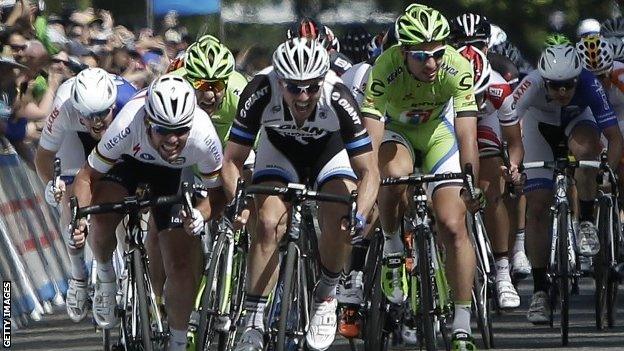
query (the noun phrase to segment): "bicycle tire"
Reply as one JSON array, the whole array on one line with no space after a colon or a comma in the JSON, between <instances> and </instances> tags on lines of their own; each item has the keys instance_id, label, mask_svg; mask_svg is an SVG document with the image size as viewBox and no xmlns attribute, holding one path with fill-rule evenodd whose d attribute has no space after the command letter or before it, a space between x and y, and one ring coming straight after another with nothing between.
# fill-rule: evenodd
<instances>
[{"instance_id":1,"label":"bicycle tire","mask_svg":"<svg viewBox=\"0 0 624 351\"><path fill-rule=\"evenodd\" d=\"M492 340L493 340L491 308L490 299L488 298L489 292L489 288L487 285L487 276L483 282L483 276L478 270L483 268L477 267L477 271L474 278L474 284L472 294L473 300L473 304L476 314L476 319L482 338L483 348L489 349L493 348Z\"/></svg>"},{"instance_id":2,"label":"bicycle tire","mask_svg":"<svg viewBox=\"0 0 624 351\"><path fill-rule=\"evenodd\" d=\"M595 308L596 326L598 330L603 330L607 321L607 293L609 277L609 242L608 238L609 220L608 206L604 198L599 198L598 223L598 235L601 249L595 257L594 265L595 273L595 290L594 294L595 298Z\"/></svg>"},{"instance_id":3,"label":"bicycle tire","mask_svg":"<svg viewBox=\"0 0 624 351\"><path fill-rule=\"evenodd\" d=\"M568 346L569 322L569 273L569 257L568 244L569 240L568 231L568 224L569 216L567 204L560 204L558 210L558 245L557 249L558 253L558 259L557 263L558 269L558 290L560 302L561 314L560 326L561 330L562 346Z\"/></svg>"},{"instance_id":4,"label":"bicycle tire","mask_svg":"<svg viewBox=\"0 0 624 351\"><path fill-rule=\"evenodd\" d=\"M214 336L212 328L214 317L215 302L217 301L217 293L213 294L213 290L218 291L218 289L213 289L215 284L215 275L219 266L221 254L222 253L226 238L225 234L220 233L215 244L210 261L209 267L205 276L206 282L202 295L199 313L198 334L199 338L197 344L201 347L198 351L203 350L207 350L212 342Z\"/></svg>"},{"instance_id":5,"label":"bicycle tire","mask_svg":"<svg viewBox=\"0 0 624 351\"><path fill-rule=\"evenodd\" d=\"M363 336L364 342L364 351L379 351L388 349L388 333L384 331L386 316L386 304L384 295L381 288L381 257L383 245L383 240L380 232L375 232L372 240L369 246L369 251L366 257L364 276L365 280L364 287L364 293L371 295L365 297L370 303L364 323L364 328L365 332Z\"/></svg>"},{"instance_id":6,"label":"bicycle tire","mask_svg":"<svg viewBox=\"0 0 624 351\"><path fill-rule=\"evenodd\" d=\"M289 242L286 254L285 263L282 267L285 271L283 277L283 292L280 302L281 300L280 314L278 322L278 330L276 342L276 351L282 351L286 350L286 340L287 325L290 309L292 292L294 285L295 275L295 267L298 254L298 250L294 242Z\"/></svg>"},{"instance_id":7,"label":"bicycle tire","mask_svg":"<svg viewBox=\"0 0 624 351\"><path fill-rule=\"evenodd\" d=\"M143 347L143 351L152 351L153 349L149 311L147 296L146 291L147 285L145 281L146 270L144 269L141 251L135 248L132 253L133 260L134 280L135 278L136 290L135 303L138 303L139 318L141 334L141 343Z\"/></svg>"},{"instance_id":8,"label":"bicycle tire","mask_svg":"<svg viewBox=\"0 0 624 351\"><path fill-rule=\"evenodd\" d=\"M609 267L609 275L607 295L607 324L609 328L613 328L615 324L617 315L617 302L619 283L619 278L613 267ZM614 221L612 222L613 226L613 237L610 245L613 247L613 254L616 259L616 261L620 254L621 223L619 219L619 213L612 207Z\"/></svg>"},{"instance_id":9,"label":"bicycle tire","mask_svg":"<svg viewBox=\"0 0 624 351\"><path fill-rule=\"evenodd\" d=\"M106 351L111 351L111 345L110 330L108 329L102 329L102 336L103 350Z\"/></svg>"},{"instance_id":10,"label":"bicycle tire","mask_svg":"<svg viewBox=\"0 0 624 351\"><path fill-rule=\"evenodd\" d=\"M432 280L433 275L432 270L428 236L432 234L430 230L425 228L416 228L414 232L416 236L416 240L418 256L418 276L420 285L419 314L420 316L419 321L423 335L424 346L427 351L432 351L437 350L437 340L434 325L435 321L433 316L434 308L434 303L433 301L434 295Z\"/></svg>"},{"instance_id":11,"label":"bicycle tire","mask_svg":"<svg viewBox=\"0 0 624 351\"><path fill-rule=\"evenodd\" d=\"M219 336L219 345L218 350L230 350L234 345L236 333L236 326L242 314L245 294L245 286L247 274L246 263L247 262L246 258L247 252L239 249L234 258L234 269L232 276L233 286L230 298L230 315L231 325L230 330L226 333L221 333ZM223 344L222 339L225 339L225 344Z\"/></svg>"}]
</instances>

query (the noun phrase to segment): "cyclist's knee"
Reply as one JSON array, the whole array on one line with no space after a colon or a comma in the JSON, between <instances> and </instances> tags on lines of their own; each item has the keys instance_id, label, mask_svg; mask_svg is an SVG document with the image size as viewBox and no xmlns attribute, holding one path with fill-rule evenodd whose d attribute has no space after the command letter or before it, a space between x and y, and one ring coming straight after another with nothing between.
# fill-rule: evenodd
<instances>
[{"instance_id":1,"label":"cyclist's knee","mask_svg":"<svg viewBox=\"0 0 624 351\"><path fill-rule=\"evenodd\" d=\"M445 242L452 245L454 248L462 247L468 239L466 225L464 216L458 215L448 215L437 219L437 228L441 231L442 235L446 236Z\"/></svg>"},{"instance_id":2,"label":"cyclist's knee","mask_svg":"<svg viewBox=\"0 0 624 351\"><path fill-rule=\"evenodd\" d=\"M258 241L266 243L277 243L286 230L286 213L281 214L277 211L264 208L259 209L255 235Z\"/></svg>"}]
</instances>

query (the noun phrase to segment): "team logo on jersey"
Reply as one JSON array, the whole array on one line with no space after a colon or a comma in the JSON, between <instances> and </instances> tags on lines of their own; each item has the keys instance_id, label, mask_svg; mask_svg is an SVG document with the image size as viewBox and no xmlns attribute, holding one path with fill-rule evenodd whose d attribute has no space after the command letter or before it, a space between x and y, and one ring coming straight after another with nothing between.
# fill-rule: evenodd
<instances>
[{"instance_id":1,"label":"team logo on jersey","mask_svg":"<svg viewBox=\"0 0 624 351\"><path fill-rule=\"evenodd\" d=\"M402 73L403 71L403 67L401 66L399 67L388 75L387 80L388 84L389 84L398 77L398 75Z\"/></svg>"},{"instance_id":2,"label":"team logo on jersey","mask_svg":"<svg viewBox=\"0 0 624 351\"><path fill-rule=\"evenodd\" d=\"M521 85L516 88L514 93L513 96L514 100L515 104L529 88L532 84L530 80L526 79Z\"/></svg>"},{"instance_id":3,"label":"team logo on jersey","mask_svg":"<svg viewBox=\"0 0 624 351\"><path fill-rule=\"evenodd\" d=\"M331 99L334 101L338 101L340 98L340 93L335 91L331 93Z\"/></svg>"},{"instance_id":4,"label":"team logo on jersey","mask_svg":"<svg viewBox=\"0 0 624 351\"><path fill-rule=\"evenodd\" d=\"M347 61L339 57L338 57L334 60L333 64L336 66L341 68L345 71L352 67L352 64L351 64Z\"/></svg>"},{"instance_id":5,"label":"team logo on jersey","mask_svg":"<svg viewBox=\"0 0 624 351\"><path fill-rule=\"evenodd\" d=\"M354 124L361 124L360 118L359 118L358 114L358 110L345 98L339 98L338 100L337 98L338 105L340 105L351 118L353 120ZM332 99L336 101L336 98L334 98L334 94L339 94L336 96L340 97L340 94L336 93L332 93Z\"/></svg>"},{"instance_id":6,"label":"team logo on jersey","mask_svg":"<svg viewBox=\"0 0 624 351\"><path fill-rule=\"evenodd\" d=\"M490 95L494 97L501 98L503 95L504 90L502 88L490 87L488 89L489 96Z\"/></svg>"},{"instance_id":7,"label":"team logo on jersey","mask_svg":"<svg viewBox=\"0 0 624 351\"><path fill-rule=\"evenodd\" d=\"M170 162L169 163L173 165L181 165L185 163L186 162L186 158L181 156Z\"/></svg>"},{"instance_id":8,"label":"team logo on jersey","mask_svg":"<svg viewBox=\"0 0 624 351\"><path fill-rule=\"evenodd\" d=\"M377 79L373 79L373 80L370 87L371 94L376 97L384 94L385 86L383 82L381 80Z\"/></svg>"},{"instance_id":9,"label":"team logo on jersey","mask_svg":"<svg viewBox=\"0 0 624 351\"><path fill-rule=\"evenodd\" d=\"M305 145L314 140L319 139L323 137L328 134L327 130L317 127L304 126L299 128L295 125L284 124L286 125L280 125L273 128L276 132L285 137L292 137L300 143Z\"/></svg>"},{"instance_id":10,"label":"team logo on jersey","mask_svg":"<svg viewBox=\"0 0 624 351\"><path fill-rule=\"evenodd\" d=\"M51 134L52 130L52 126L55 120L58 116L59 115L59 111L58 108L55 108L50 115L47 120L46 127L49 133L50 132Z\"/></svg>"},{"instance_id":11,"label":"team logo on jersey","mask_svg":"<svg viewBox=\"0 0 624 351\"><path fill-rule=\"evenodd\" d=\"M155 157L148 153L143 153L139 155L140 158L147 161L151 161L155 160Z\"/></svg>"},{"instance_id":12,"label":"team logo on jersey","mask_svg":"<svg viewBox=\"0 0 624 351\"><path fill-rule=\"evenodd\" d=\"M213 139L209 137L204 140L204 141L207 146L209 150L212 154L214 159L217 163L221 163L222 158L222 154L216 144L214 139Z\"/></svg>"},{"instance_id":13,"label":"team logo on jersey","mask_svg":"<svg viewBox=\"0 0 624 351\"><path fill-rule=\"evenodd\" d=\"M250 108L257 100L266 95L269 91L269 86L266 86L253 93L245 102L240 112L240 116L243 118L246 118L246 115Z\"/></svg>"},{"instance_id":14,"label":"team logo on jersey","mask_svg":"<svg viewBox=\"0 0 624 351\"><path fill-rule=\"evenodd\" d=\"M603 107L604 110L607 111L611 109L609 103L609 101L604 90L602 85L598 80L594 78L593 81L592 86L602 99Z\"/></svg>"},{"instance_id":15,"label":"team logo on jersey","mask_svg":"<svg viewBox=\"0 0 624 351\"><path fill-rule=\"evenodd\" d=\"M459 71L456 68L452 67L445 62L443 62L441 66L441 69L451 76L456 76Z\"/></svg>"},{"instance_id":16,"label":"team logo on jersey","mask_svg":"<svg viewBox=\"0 0 624 351\"><path fill-rule=\"evenodd\" d=\"M122 140L127 137L130 133L130 128L128 127L121 131L116 135L105 143L105 149L110 150Z\"/></svg>"},{"instance_id":17,"label":"team logo on jersey","mask_svg":"<svg viewBox=\"0 0 624 351\"><path fill-rule=\"evenodd\" d=\"M464 73L460 79L459 84L459 89L462 90L467 90L473 87L473 78L471 74L469 73Z\"/></svg>"}]
</instances>

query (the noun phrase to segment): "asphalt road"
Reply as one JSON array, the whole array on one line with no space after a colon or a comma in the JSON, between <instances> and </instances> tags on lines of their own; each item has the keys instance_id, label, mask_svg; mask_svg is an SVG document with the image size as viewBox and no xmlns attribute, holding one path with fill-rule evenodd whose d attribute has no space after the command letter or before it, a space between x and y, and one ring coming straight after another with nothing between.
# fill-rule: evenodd
<instances>
[{"instance_id":1,"label":"asphalt road","mask_svg":"<svg viewBox=\"0 0 624 351\"><path fill-rule=\"evenodd\" d=\"M495 346L499 350L532 350L536 349L545 350L624 350L624 297L618 302L619 322L615 328L603 331L598 331L595 326L593 295L593 283L591 279L586 278L582 280L580 295L572 297L570 319L571 326L570 333L570 345L565 348L561 347L559 329L556 319L554 328L534 326L527 322L525 315L530 299L531 287L529 282L520 282L520 289L522 304L519 309L494 317ZM32 322L29 327L14 331L11 350L41 350L88 351L101 349L101 334L97 333L91 324L86 321L76 325L68 319L63 309L58 308L55 314L45 316L41 322ZM338 338L330 350L337 351L349 350L346 340ZM478 331L473 324L474 334L478 336ZM415 349L403 347L399 349Z\"/></svg>"}]
</instances>

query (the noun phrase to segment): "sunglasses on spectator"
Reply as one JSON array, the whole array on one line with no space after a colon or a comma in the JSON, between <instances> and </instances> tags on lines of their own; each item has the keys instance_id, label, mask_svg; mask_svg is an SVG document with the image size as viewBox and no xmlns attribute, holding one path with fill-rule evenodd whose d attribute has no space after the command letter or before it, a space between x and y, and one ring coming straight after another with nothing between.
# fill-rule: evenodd
<instances>
[{"instance_id":1,"label":"sunglasses on spectator","mask_svg":"<svg viewBox=\"0 0 624 351\"><path fill-rule=\"evenodd\" d=\"M192 82L192 85L194 89L202 91L212 91L218 93L222 91L227 87L227 83L225 81L221 80L212 81L201 79L197 79Z\"/></svg>"},{"instance_id":2,"label":"sunglasses on spectator","mask_svg":"<svg viewBox=\"0 0 624 351\"><path fill-rule=\"evenodd\" d=\"M319 82L306 85L300 85L296 83L292 82L283 81L282 86L291 94L295 95L299 95L305 92L310 95L315 94L322 88L323 81L319 81Z\"/></svg>"},{"instance_id":3,"label":"sunglasses on spectator","mask_svg":"<svg viewBox=\"0 0 624 351\"><path fill-rule=\"evenodd\" d=\"M52 63L61 63L66 66L70 65L68 61L56 58L54 58L53 60L52 58Z\"/></svg>"},{"instance_id":4,"label":"sunglasses on spectator","mask_svg":"<svg viewBox=\"0 0 624 351\"><path fill-rule=\"evenodd\" d=\"M25 50L27 47L27 45L23 44L22 45L18 44L9 44L10 48L14 51L18 51Z\"/></svg>"},{"instance_id":5,"label":"sunglasses on spectator","mask_svg":"<svg viewBox=\"0 0 624 351\"><path fill-rule=\"evenodd\" d=\"M574 79L562 80L564 81L549 80L545 80L545 83L548 88L554 90L564 89L568 90L572 89L576 86L577 82L577 78L572 78Z\"/></svg>"},{"instance_id":6,"label":"sunglasses on spectator","mask_svg":"<svg viewBox=\"0 0 624 351\"><path fill-rule=\"evenodd\" d=\"M420 62L424 62L432 57L435 60L439 60L444 56L446 48L444 46L432 51L420 50L406 50L406 53L415 60Z\"/></svg>"},{"instance_id":7,"label":"sunglasses on spectator","mask_svg":"<svg viewBox=\"0 0 624 351\"><path fill-rule=\"evenodd\" d=\"M148 122L150 129L156 133L162 136L166 136L172 134L178 137L182 136L190 132L191 127L169 128L165 127L149 122Z\"/></svg>"},{"instance_id":8,"label":"sunglasses on spectator","mask_svg":"<svg viewBox=\"0 0 624 351\"><path fill-rule=\"evenodd\" d=\"M106 118L112 109L113 108L108 108L108 109L98 112L92 113L88 115L84 116L88 119L91 120L102 119Z\"/></svg>"}]
</instances>

